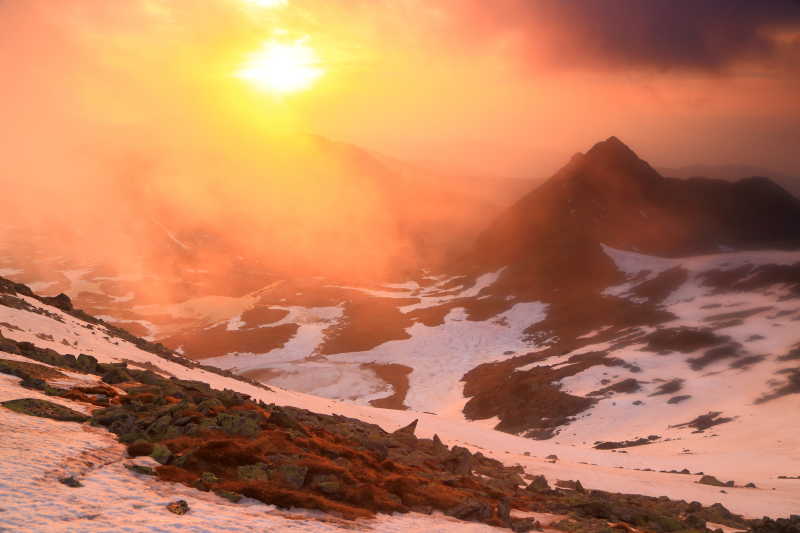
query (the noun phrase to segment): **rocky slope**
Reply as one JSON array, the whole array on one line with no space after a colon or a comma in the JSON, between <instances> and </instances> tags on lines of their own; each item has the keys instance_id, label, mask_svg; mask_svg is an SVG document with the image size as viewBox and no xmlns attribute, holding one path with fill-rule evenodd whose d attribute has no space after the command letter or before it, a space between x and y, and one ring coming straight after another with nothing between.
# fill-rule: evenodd
<instances>
[{"instance_id":1,"label":"rocky slope","mask_svg":"<svg viewBox=\"0 0 800 533\"><path fill-rule=\"evenodd\" d=\"M220 292L213 273L185 270L180 277L156 281L177 288L172 299L161 297L151 276L123 276L96 268L61 267L58 281L40 288L69 291L81 306L204 362L282 387L384 407L409 408L458 419L481 419L502 430L538 438L558 438L582 447L660 436L644 448L673 450L688 432L681 424L713 412L730 421L715 427L722 441L733 443L748 429L764 435L786 409L796 409L794 352L800 339L793 329L800 312L797 296L800 253L786 250L798 242L798 201L764 179L738 182L665 179L614 137L577 156L553 178L521 199L484 232L473 252L452 273L423 275L403 282L365 284L330 278L287 278L240 264L234 268L236 284ZM8 264L4 272L24 278L37 275ZM785 435L764 442L765 449L779 450ZM777 459L764 467L777 476L782 463Z\"/></svg>"},{"instance_id":2,"label":"rocky slope","mask_svg":"<svg viewBox=\"0 0 800 533\"><path fill-rule=\"evenodd\" d=\"M360 527L430 531L466 530L443 516L519 531L541 528L566 531L644 530L657 532L700 531L720 525L764 531L791 531L797 520L746 520L722 506L586 489L580 481L550 481L521 465L507 466L488 455L445 443L454 435L417 437L418 420L391 432L352 417L312 412L303 408L265 403L264 399L322 405L310 397L297 397L203 369L161 347L145 342L74 309L68 298L42 299L25 287L3 280L0 289L4 336L0 336L0 415L2 427L0 500L5 508L0 525L31 530L110 530L135 521L142 529L175 530L192 524L229 529L228 519L255 516L249 527L260 525L279 531L302 527L310 532L353 529L346 521L360 519ZM376 513L409 513L409 519L377 517ZM254 500L268 504L263 515L254 515ZM45 429L61 438L57 444L39 435ZM165 501L160 493L186 498L157 504L147 499ZM45 450L32 464L28 450ZM71 491L62 501L54 497L62 491ZM112 433L126 446L113 445ZM309 514L302 509L324 511L323 515ZM135 497L130 493L133 486L140 487Z\"/></svg>"}]
</instances>

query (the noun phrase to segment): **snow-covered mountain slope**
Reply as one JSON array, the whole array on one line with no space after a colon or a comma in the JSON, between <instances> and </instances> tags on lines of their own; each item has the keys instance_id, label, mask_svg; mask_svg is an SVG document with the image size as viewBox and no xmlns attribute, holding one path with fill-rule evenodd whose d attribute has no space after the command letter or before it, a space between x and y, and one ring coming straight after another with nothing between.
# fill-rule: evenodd
<instances>
[{"instance_id":1,"label":"snow-covered mountain slope","mask_svg":"<svg viewBox=\"0 0 800 533\"><path fill-rule=\"evenodd\" d=\"M113 272L96 265L78 265L52 257L50 267L38 271L7 259L1 271L16 279L33 281L48 294L69 293L79 307L150 339L158 339L189 357L280 387L365 404L492 420L501 429L538 438L569 435L577 442L631 440L647 425L618 426L615 432L598 421L623 412L630 420L660 419L663 413L674 426L709 412L723 411L722 418L738 416L734 425L778 403L794 402L794 396L774 397L794 391L791 352L800 339L793 336L800 255L794 252L721 249L721 244L744 246L780 227L772 240L784 242L796 238L797 201L769 183L675 182L661 176L613 137L576 158L552 179L519 202L485 232L472 258L452 273L391 283L366 284L321 278L286 279L255 268L235 267L224 280L213 273L189 270L174 278L160 278L146 272ZM684 206L678 200L714 190L725 200L706 213L693 201ZM643 248L664 252L668 235L676 251L707 247L705 253L667 259L641 253ZM728 213L750 202L741 220ZM46 251L30 250L40 265Z\"/></svg>"},{"instance_id":2,"label":"snow-covered mountain slope","mask_svg":"<svg viewBox=\"0 0 800 533\"><path fill-rule=\"evenodd\" d=\"M52 286L25 267L6 261L3 272L18 279L36 279L49 295L64 290L90 312L170 346L189 358L280 388L359 404L422 412L440 424L477 420L479 425L582 451L581 461L596 462L595 456L647 458L628 466L651 468L650 460L668 467L677 456L695 471L704 470L705 448L714 447L715 465L737 464L741 475L761 479L797 475L793 451L800 439L800 431L784 422L799 406L800 251L746 249L778 226L773 244L792 242L799 229L792 223L798 202L768 183L674 182L662 177L615 138L576 158L555 177L511 208L477 241L475 253L447 275L424 274L403 282L365 284L322 278L285 279L256 269L235 268L234 283L224 283L207 272L187 271L178 279L155 278L143 272L110 272L98 266L54 262ZM712 190L728 199L705 214L694 200L685 207L677 200ZM657 256L669 244L657 240L660 234L668 235L676 253ZM727 212L751 201L741 220ZM55 335L54 350L69 333ZM754 448L764 455L757 461L750 460ZM701 253L678 255L688 249L702 249Z\"/></svg>"},{"instance_id":3,"label":"snow-covered mountain slope","mask_svg":"<svg viewBox=\"0 0 800 533\"><path fill-rule=\"evenodd\" d=\"M418 418L417 434L429 438L436 432L447 445L457 444L510 464L521 464L529 474L543 474L550 479L578 479L588 488L670 497L710 504L720 502L733 511L755 517L763 515L781 516L800 508L800 484L795 480L778 478L797 476L800 471L797 430L785 423L788 396L763 404L762 425L752 425L764 434L747 430L751 417L726 410L724 416L739 414L740 419L721 425L703 434L680 429L670 430L673 439L616 451L597 449L573 439L537 441L493 430L489 424L433 414L383 409L322 398L276 388L268 389L205 369L70 310L64 300L50 301L12 291L6 290L0 299L0 332L7 338L70 355L90 354L102 362L127 362L130 367L157 369L167 375L208 382L215 387L240 391L266 402L300 407L322 413L336 413L375 423L392 432ZM233 527L239 509L216 497L177 486L164 486L134 478L122 468L123 450L109 435L60 422L33 419L0 408L1 453L3 513L0 518L11 529L34 523L33 529L112 530L131 518L166 528L175 527L174 516L164 516L162 503L178 495L191 503L193 518L179 524L200 528L200 521L214 517L220 528ZM489 530L482 526L462 525L445 517L410 515L384 518L368 525L378 530L445 531L475 527L474 531ZM265 526L284 531L301 525L311 530L334 530L335 522L319 522L315 516L290 517L250 503L242 511ZM75 498L53 481L64 474L79 474L91 498ZM17 378L1 374L2 400L35 396L39 393L21 387ZM736 487L723 489L696 483L701 476L659 472L685 469L736 481ZM647 428L667 429L654 412ZM47 398L79 410L83 407L73 401ZM22 356L3 352L0 358L23 361ZM617 255L619 261L643 259ZM759 488L742 488L751 481ZM618 426L628 423L618 417Z\"/></svg>"}]
</instances>

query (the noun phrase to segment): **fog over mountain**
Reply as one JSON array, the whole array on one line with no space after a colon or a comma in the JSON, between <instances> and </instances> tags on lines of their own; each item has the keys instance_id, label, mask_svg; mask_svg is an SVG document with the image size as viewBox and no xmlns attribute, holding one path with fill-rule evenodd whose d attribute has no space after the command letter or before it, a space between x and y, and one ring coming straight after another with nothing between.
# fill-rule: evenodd
<instances>
[{"instance_id":1,"label":"fog over mountain","mask_svg":"<svg viewBox=\"0 0 800 533\"><path fill-rule=\"evenodd\" d=\"M0 0L0 189L0 531L210 531L472 533L544 531L574 533L800 533L800 234L800 3L796 0L173 0Z\"/></svg>"}]
</instances>

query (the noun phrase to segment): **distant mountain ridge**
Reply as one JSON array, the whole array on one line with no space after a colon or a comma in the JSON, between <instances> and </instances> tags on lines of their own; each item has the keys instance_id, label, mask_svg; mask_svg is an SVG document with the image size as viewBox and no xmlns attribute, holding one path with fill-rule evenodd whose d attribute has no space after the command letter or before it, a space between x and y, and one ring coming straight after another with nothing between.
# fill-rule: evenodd
<instances>
[{"instance_id":1,"label":"distant mountain ridge","mask_svg":"<svg viewBox=\"0 0 800 533\"><path fill-rule=\"evenodd\" d=\"M735 184L718 180L665 178L618 139L611 138L572 159L562 170L500 214L478 212L484 220L494 220L477 241L457 243L473 251L447 272L433 270L390 282L362 282L325 277L283 276L245 264L233 273L237 290L218 291L213 272L185 269L179 278L163 280L183 289L173 301L147 295L148 280L60 262L56 267L63 279L47 292L69 292L79 306L167 345L186 356L278 387L384 407L434 412L439 416L485 420L497 429L538 439L560 438L581 446L594 441L623 442L653 434L682 437L682 431L666 428L715 411L729 418L777 413L799 401L796 373L790 366L800 339L795 330L800 317L800 252L774 250L797 246L798 201L767 179L747 179ZM415 202L432 206L458 197L431 193L424 202L392 182L397 175L382 172L372 157L360 150L333 145L330 158L380 184L399 213ZM595 414L612 419L637 415L637 426L608 427L593 424ZM12 263L1 264L16 280L28 275ZM747 393L726 396L731 385ZM45 257L32 248L29 258Z\"/></svg>"},{"instance_id":2,"label":"distant mountain ridge","mask_svg":"<svg viewBox=\"0 0 800 533\"><path fill-rule=\"evenodd\" d=\"M734 181L752 177L767 177L784 188L794 196L800 199L800 177L790 175L765 168L749 165L737 165L733 164L722 165L698 164L674 168L660 167L656 170L664 176L684 179L698 177Z\"/></svg>"},{"instance_id":3,"label":"distant mountain ridge","mask_svg":"<svg viewBox=\"0 0 800 533\"><path fill-rule=\"evenodd\" d=\"M800 201L767 178L752 178L735 182L698 178L686 180L663 177L615 136L593 146L586 154L578 154L549 180L526 195L496 220L478 239L475 256L498 266L519 259L555 238L555 234L575 240L585 239L623 249L658 255L677 256L718 250L722 247L800 247Z\"/></svg>"}]
</instances>

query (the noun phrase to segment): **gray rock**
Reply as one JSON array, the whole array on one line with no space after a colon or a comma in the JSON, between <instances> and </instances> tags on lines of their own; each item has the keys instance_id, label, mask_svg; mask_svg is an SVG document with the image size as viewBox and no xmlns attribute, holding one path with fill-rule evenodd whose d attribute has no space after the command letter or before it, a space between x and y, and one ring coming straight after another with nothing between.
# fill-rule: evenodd
<instances>
[{"instance_id":1,"label":"gray rock","mask_svg":"<svg viewBox=\"0 0 800 533\"><path fill-rule=\"evenodd\" d=\"M167 505L167 510L177 515L183 515L189 512L190 509L188 503L184 500L179 500L172 502Z\"/></svg>"},{"instance_id":2,"label":"gray rock","mask_svg":"<svg viewBox=\"0 0 800 533\"><path fill-rule=\"evenodd\" d=\"M74 488L78 488L83 486L83 484L73 476L67 476L69 477L59 478L59 482L69 487Z\"/></svg>"},{"instance_id":3,"label":"gray rock","mask_svg":"<svg viewBox=\"0 0 800 533\"><path fill-rule=\"evenodd\" d=\"M530 483L526 488L527 491L540 492L550 491L550 487L544 475L536 475Z\"/></svg>"}]
</instances>

